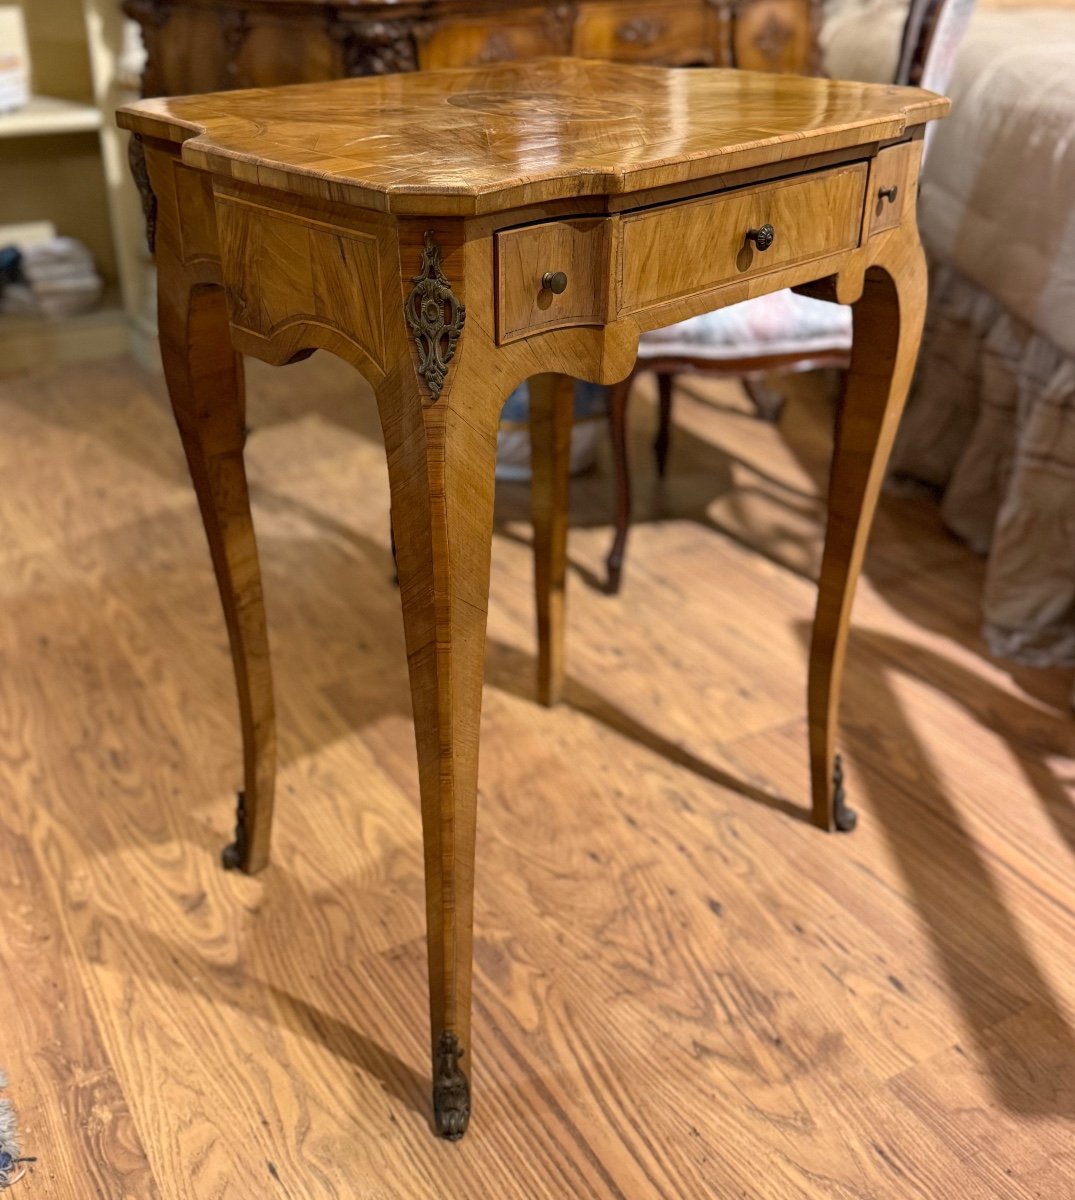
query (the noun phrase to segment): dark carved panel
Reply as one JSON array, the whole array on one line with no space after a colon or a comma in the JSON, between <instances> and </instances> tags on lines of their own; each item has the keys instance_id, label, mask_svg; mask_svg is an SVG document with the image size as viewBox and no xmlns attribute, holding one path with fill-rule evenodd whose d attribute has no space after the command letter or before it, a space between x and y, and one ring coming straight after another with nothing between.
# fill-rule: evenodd
<instances>
[{"instance_id":1,"label":"dark carved panel","mask_svg":"<svg viewBox=\"0 0 1075 1200\"><path fill-rule=\"evenodd\" d=\"M161 35L171 15L171 9L164 0L123 0L122 9L127 16L138 23L146 53L146 59L142 74L141 89L142 97L152 97L163 93L162 57L163 49Z\"/></svg>"},{"instance_id":2,"label":"dark carved panel","mask_svg":"<svg viewBox=\"0 0 1075 1200\"><path fill-rule=\"evenodd\" d=\"M223 90L244 86L239 76L238 58L249 30L249 13L245 10L225 9L219 15L223 46L225 50L223 70L220 85Z\"/></svg>"},{"instance_id":3,"label":"dark carved panel","mask_svg":"<svg viewBox=\"0 0 1075 1200\"><path fill-rule=\"evenodd\" d=\"M403 20L376 21L348 20L333 16L327 26L330 37L341 46L344 72L348 77L378 75L417 70L418 62L416 39L419 32L419 22Z\"/></svg>"},{"instance_id":4,"label":"dark carved panel","mask_svg":"<svg viewBox=\"0 0 1075 1200\"><path fill-rule=\"evenodd\" d=\"M140 195L146 230L147 245L151 254L155 251L155 238L157 214L157 201L150 182L146 164L143 140L139 134L131 134L128 144L128 162L135 184Z\"/></svg>"}]
</instances>

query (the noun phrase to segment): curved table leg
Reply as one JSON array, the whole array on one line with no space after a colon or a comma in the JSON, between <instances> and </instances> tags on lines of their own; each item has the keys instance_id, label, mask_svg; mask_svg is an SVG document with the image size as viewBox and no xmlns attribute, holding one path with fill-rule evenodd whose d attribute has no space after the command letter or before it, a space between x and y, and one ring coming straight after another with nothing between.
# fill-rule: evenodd
<instances>
[{"instance_id":1,"label":"curved table leg","mask_svg":"<svg viewBox=\"0 0 1075 1200\"><path fill-rule=\"evenodd\" d=\"M211 284L190 285L166 249L158 252L160 345L167 385L201 512L226 621L238 695L244 751L244 790L239 794L236 839L223 853L224 866L254 874L268 863L276 763L276 739L273 690L262 588L243 457L245 414L242 361L231 346L223 289Z\"/></svg>"},{"instance_id":2,"label":"curved table leg","mask_svg":"<svg viewBox=\"0 0 1075 1200\"><path fill-rule=\"evenodd\" d=\"M835 750L838 709L852 605L881 484L910 383L919 346L926 296L926 267L915 230L907 227L891 236L866 274L862 296L853 306L853 349L838 411L828 499L828 521L809 662L808 713L814 823L825 829L849 831L857 818L845 803L842 766Z\"/></svg>"},{"instance_id":3,"label":"curved table leg","mask_svg":"<svg viewBox=\"0 0 1075 1200\"><path fill-rule=\"evenodd\" d=\"M567 375L543 374L529 379L529 403L532 471L531 498L534 539L535 590L537 613L538 666L538 697L541 704L552 706L561 698L564 675L565 599L570 478L570 456L574 409L574 380Z\"/></svg>"},{"instance_id":4,"label":"curved table leg","mask_svg":"<svg viewBox=\"0 0 1075 1200\"><path fill-rule=\"evenodd\" d=\"M424 842L433 1073L433 1101L437 1132L450 1140L464 1135L470 1114L469 1056L474 866L478 757L492 533L497 422L502 396L489 396L493 385L477 369L468 373L463 362L432 403L422 399L409 358L378 387L378 401L387 450L393 519L418 756ZM453 395L467 398L453 410Z\"/></svg>"}]
</instances>

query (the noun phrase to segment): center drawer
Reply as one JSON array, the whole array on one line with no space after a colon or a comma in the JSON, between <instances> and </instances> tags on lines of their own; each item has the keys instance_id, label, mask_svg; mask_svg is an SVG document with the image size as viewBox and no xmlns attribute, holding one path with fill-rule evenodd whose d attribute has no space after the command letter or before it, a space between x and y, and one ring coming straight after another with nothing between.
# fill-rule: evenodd
<instances>
[{"instance_id":1,"label":"center drawer","mask_svg":"<svg viewBox=\"0 0 1075 1200\"><path fill-rule=\"evenodd\" d=\"M821 172L625 214L622 221L618 264L616 314L629 314L654 305L854 248L860 241L867 164L862 162Z\"/></svg>"},{"instance_id":2,"label":"center drawer","mask_svg":"<svg viewBox=\"0 0 1075 1200\"><path fill-rule=\"evenodd\" d=\"M500 345L550 329L605 323L610 315L616 317L849 250L859 245L868 168L865 161L796 177L627 212L619 220L618 236L613 231L617 219L609 216L575 217L497 231L496 236L497 341Z\"/></svg>"}]
</instances>

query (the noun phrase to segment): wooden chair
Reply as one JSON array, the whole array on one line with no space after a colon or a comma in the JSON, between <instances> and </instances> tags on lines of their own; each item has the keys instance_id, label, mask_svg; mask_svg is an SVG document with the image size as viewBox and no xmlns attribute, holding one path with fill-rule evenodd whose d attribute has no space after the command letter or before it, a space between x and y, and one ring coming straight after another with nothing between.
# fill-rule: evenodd
<instances>
[{"instance_id":1,"label":"wooden chair","mask_svg":"<svg viewBox=\"0 0 1075 1200\"><path fill-rule=\"evenodd\" d=\"M610 593L619 592L631 513L630 469L627 448L627 405L633 381L643 370L656 373L659 399L659 418L654 450L658 475L664 478L670 442L673 391L676 376L689 373L740 378L763 419L777 420L783 398L761 382L768 373L848 367L852 333L850 308L789 291L768 294L643 336L633 374L609 391L609 417L616 493L613 542L607 560L607 586ZM895 81L944 93L963 34L974 9L974 0L912 0L903 31ZM879 207L896 199L894 194L877 198Z\"/></svg>"}]
</instances>

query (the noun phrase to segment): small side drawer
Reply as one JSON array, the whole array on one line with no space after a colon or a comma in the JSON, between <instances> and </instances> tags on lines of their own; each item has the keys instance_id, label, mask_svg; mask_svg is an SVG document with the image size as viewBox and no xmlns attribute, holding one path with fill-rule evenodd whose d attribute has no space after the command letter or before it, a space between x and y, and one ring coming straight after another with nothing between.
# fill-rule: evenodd
<instances>
[{"instance_id":1,"label":"small side drawer","mask_svg":"<svg viewBox=\"0 0 1075 1200\"><path fill-rule=\"evenodd\" d=\"M626 214L622 221L619 258L617 310L620 316L746 278L764 274L857 247L859 241L868 164L860 162L834 169ZM765 250L748 238L749 231L760 231L766 226L772 227L772 241Z\"/></svg>"},{"instance_id":2,"label":"small side drawer","mask_svg":"<svg viewBox=\"0 0 1075 1200\"><path fill-rule=\"evenodd\" d=\"M497 343L504 344L540 331L579 325L604 324L607 312L608 258L608 219L604 217L579 217L501 231L495 234L497 297ZM543 285L544 278L559 273L566 277L563 290L558 293Z\"/></svg>"},{"instance_id":3,"label":"small side drawer","mask_svg":"<svg viewBox=\"0 0 1075 1200\"><path fill-rule=\"evenodd\" d=\"M583 3L575 24L574 53L577 57L609 59L617 61L675 65L715 64L716 22L715 11L697 0L671 4L621 3Z\"/></svg>"},{"instance_id":4,"label":"small side drawer","mask_svg":"<svg viewBox=\"0 0 1075 1200\"><path fill-rule=\"evenodd\" d=\"M918 141L889 147L880 151L874 160L867 205L868 230L871 235L899 226L905 211L914 208L917 191L918 174L922 143Z\"/></svg>"}]
</instances>

